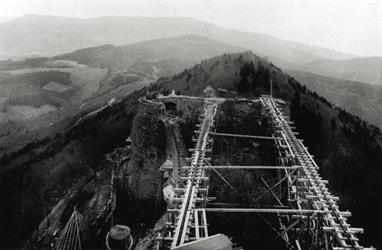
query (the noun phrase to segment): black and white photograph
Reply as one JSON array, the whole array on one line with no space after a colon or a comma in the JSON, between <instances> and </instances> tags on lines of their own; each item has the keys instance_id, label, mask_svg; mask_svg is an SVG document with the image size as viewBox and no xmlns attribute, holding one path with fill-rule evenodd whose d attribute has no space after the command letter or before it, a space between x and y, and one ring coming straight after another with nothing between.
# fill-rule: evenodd
<instances>
[{"instance_id":1,"label":"black and white photograph","mask_svg":"<svg viewBox=\"0 0 382 250\"><path fill-rule=\"evenodd\" d=\"M0 0L0 250L372 250L382 248L382 0Z\"/></svg>"}]
</instances>

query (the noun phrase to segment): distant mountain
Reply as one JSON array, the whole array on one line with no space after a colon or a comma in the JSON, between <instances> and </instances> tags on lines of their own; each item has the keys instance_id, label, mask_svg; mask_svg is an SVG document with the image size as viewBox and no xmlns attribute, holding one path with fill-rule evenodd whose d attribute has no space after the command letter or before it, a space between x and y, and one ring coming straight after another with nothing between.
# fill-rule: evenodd
<instances>
[{"instance_id":1,"label":"distant mountain","mask_svg":"<svg viewBox=\"0 0 382 250\"><path fill-rule=\"evenodd\" d=\"M366 58L358 58L347 60L326 60L320 61L297 65L293 69L301 71L305 71L316 74L335 78L368 83L378 85L382 85L382 57L368 57Z\"/></svg>"},{"instance_id":2,"label":"distant mountain","mask_svg":"<svg viewBox=\"0 0 382 250\"><path fill-rule=\"evenodd\" d=\"M1 145L2 135L7 135L8 130L14 131L15 127L25 128L26 133L40 127L31 124L49 124L54 123L58 120L68 120L79 113L84 113L85 108L89 112L105 105L107 101L125 96L129 92L143 87L161 77L176 74L206 58L228 53L242 52L246 49L229 45L221 42L195 35L185 35L178 37L152 40L119 47L111 45L106 45L79 50L54 57L45 57L29 59L22 61L6 61L0 62L0 123L2 127L0 135L0 154L2 149Z\"/></svg>"},{"instance_id":3,"label":"distant mountain","mask_svg":"<svg viewBox=\"0 0 382 250\"><path fill-rule=\"evenodd\" d=\"M69 60L95 67L105 67L113 69L127 69L134 70L151 74L156 74L160 76L166 76L177 73L199 62L204 59L227 53L243 52L245 49L207 38L195 35L184 35L179 37L151 40L118 47L111 45L107 45L77 50L73 52L53 57L53 60Z\"/></svg>"},{"instance_id":4,"label":"distant mountain","mask_svg":"<svg viewBox=\"0 0 382 250\"><path fill-rule=\"evenodd\" d=\"M2 36L0 40L0 58L51 55L58 54L78 49L106 44L123 45L134 43L146 40L165 38L189 34L194 34L229 43L233 45L250 49L259 54L271 58L277 58L280 62L291 63L309 62L326 59L332 59L337 60L354 58L355 56L320 47L312 46L297 42L283 40L267 35L256 33L242 32L235 30L228 30L207 22L202 22L194 19L181 17L163 18L137 17L104 17L85 19L80 19L50 16L30 15L23 16L0 24Z\"/></svg>"},{"instance_id":5,"label":"distant mountain","mask_svg":"<svg viewBox=\"0 0 382 250\"><path fill-rule=\"evenodd\" d=\"M334 104L359 117L377 126L382 129L382 86L373 85L364 83L332 78L301 71L288 71L289 74L304 85L309 89L324 97Z\"/></svg>"},{"instance_id":6,"label":"distant mountain","mask_svg":"<svg viewBox=\"0 0 382 250\"><path fill-rule=\"evenodd\" d=\"M105 45L77 50L72 52L53 57L29 60L17 67L28 67L35 68L36 66L45 67L47 61L53 62L62 60L71 61L97 68L105 68L132 73L142 73L155 78L176 74L204 59L227 53L243 52L247 49L201 36L189 34L175 37L150 40L123 46ZM381 98L382 94L380 88L357 82L331 78L291 69L289 73L304 84L310 89L318 93L337 105L377 126L382 127L382 105ZM373 77L378 70L378 58L363 58L359 59L336 61L332 60L327 62L342 65L343 70L350 74L358 74L360 78ZM117 86L124 85L124 81L117 80L121 77L117 74L104 82L99 92L106 93L112 90ZM313 67L314 63L299 64L299 69L304 70L320 71L320 67ZM343 65L349 64L353 61L353 71L348 70ZM333 71L335 67L330 68L321 62L321 69L327 68ZM222 83L230 79L230 75L222 79ZM18 62L11 62L10 65L18 65ZM377 63L370 63L370 61L377 61Z\"/></svg>"}]
</instances>

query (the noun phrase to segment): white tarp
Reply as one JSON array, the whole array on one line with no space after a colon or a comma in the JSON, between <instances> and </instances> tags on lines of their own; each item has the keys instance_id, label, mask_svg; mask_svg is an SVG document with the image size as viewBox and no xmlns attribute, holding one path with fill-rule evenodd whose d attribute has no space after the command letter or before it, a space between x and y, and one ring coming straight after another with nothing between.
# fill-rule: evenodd
<instances>
[{"instance_id":1,"label":"white tarp","mask_svg":"<svg viewBox=\"0 0 382 250\"><path fill-rule=\"evenodd\" d=\"M204 238L184 244L184 245L173 248L171 249L174 250L232 250L232 243L229 238L225 235L221 234L215 234L215 235Z\"/></svg>"}]
</instances>

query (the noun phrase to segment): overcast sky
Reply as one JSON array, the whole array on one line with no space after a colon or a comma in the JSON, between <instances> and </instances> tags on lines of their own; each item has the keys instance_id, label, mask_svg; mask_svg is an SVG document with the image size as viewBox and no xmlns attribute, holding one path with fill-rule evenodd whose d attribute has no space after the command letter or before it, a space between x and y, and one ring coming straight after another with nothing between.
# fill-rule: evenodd
<instances>
[{"instance_id":1,"label":"overcast sky","mask_svg":"<svg viewBox=\"0 0 382 250\"><path fill-rule=\"evenodd\" d=\"M41 1L31 0L0 0L0 16L7 17L15 17L30 13L84 18L102 16L181 16L192 17L204 21L208 21L227 28L269 34L284 39L293 40L334 49L363 56L382 56L382 0L305 0L279 0L215 1L180 1L173 0L159 1L106 1L84 0L80 1L58 0Z\"/></svg>"}]
</instances>

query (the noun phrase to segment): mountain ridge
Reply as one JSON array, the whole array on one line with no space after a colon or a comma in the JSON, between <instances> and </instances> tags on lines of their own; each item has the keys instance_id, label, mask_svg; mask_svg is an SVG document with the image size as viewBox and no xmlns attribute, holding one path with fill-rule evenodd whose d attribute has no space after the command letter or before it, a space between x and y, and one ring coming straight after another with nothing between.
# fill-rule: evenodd
<instances>
[{"instance_id":1,"label":"mountain ridge","mask_svg":"<svg viewBox=\"0 0 382 250\"><path fill-rule=\"evenodd\" d=\"M185 34L180 36L167 38L162 38L151 40L147 40L126 45L118 46L107 44L95 47L91 47L77 50L50 58L29 60L32 62L36 62L43 60L72 60L78 63L87 65L98 68L107 68L116 71L130 71L133 73L143 73L158 78L176 74L206 58L217 56L227 52L232 53L248 51L245 47L240 47L199 35L191 34ZM368 85L350 83L354 88L359 90L358 94L344 85L336 85L336 91L329 92L334 89L331 83L345 80L331 78L327 78L326 84L323 84L325 75L323 75L319 84L322 88L320 91L311 84L311 80L319 77L310 75L310 78L305 78L307 81L306 85L311 89L323 95L337 105L341 106L352 113L358 115L372 123L380 126L380 115L378 103L370 100L378 100L377 98L369 98L365 95L359 95L370 89ZM348 99L350 102L351 97L345 98L344 93L351 93L357 96L354 103L348 102L346 108L341 100ZM305 65L310 64L301 64L297 67L297 71L303 70ZM106 91L108 84L103 84L104 91ZM357 58L347 61L356 61L363 60ZM336 63L348 62L346 61L334 61ZM354 75L356 71L347 70ZM286 69L286 72L292 72L293 70ZM37 67L33 63L29 67ZM373 97L375 96L373 92L369 91ZM363 68L368 71L368 66ZM325 95L325 89L329 89ZM362 87L366 88L363 92ZM372 59L378 59L377 56ZM376 68L372 71L378 71ZM363 70L364 74L368 72ZM44 67L43 63L40 67Z\"/></svg>"},{"instance_id":2,"label":"mountain ridge","mask_svg":"<svg viewBox=\"0 0 382 250\"><path fill-rule=\"evenodd\" d=\"M286 72L311 90L314 91L324 97L337 106L341 107L347 111L381 128L382 128L382 104L382 86L378 85L335 78L324 76L303 71L289 70Z\"/></svg>"},{"instance_id":3,"label":"mountain ridge","mask_svg":"<svg viewBox=\"0 0 382 250\"><path fill-rule=\"evenodd\" d=\"M371 84L378 85L382 86L382 57L364 57L356 58L345 60L325 60L313 62L301 65L297 65L297 67L292 67L292 69L296 70L309 72L315 74L335 78L353 81L363 82Z\"/></svg>"},{"instance_id":4,"label":"mountain ridge","mask_svg":"<svg viewBox=\"0 0 382 250\"><path fill-rule=\"evenodd\" d=\"M188 67L204 59L226 53L245 52L247 49L231 45L223 42L192 34L188 34L169 38L163 38L144 41L122 46L115 46L111 44L77 50L72 52L53 57L54 60L72 60L82 64L98 67L107 67L113 69L125 69L132 68L139 71L139 69L145 68L144 71L153 73L151 68L157 68L159 76L167 76L178 73Z\"/></svg>"},{"instance_id":5,"label":"mountain ridge","mask_svg":"<svg viewBox=\"0 0 382 250\"><path fill-rule=\"evenodd\" d=\"M323 58L335 59L342 58L353 58L357 56L329 49L276 38L272 36L253 32L243 32L231 29L226 29L214 24L186 17L163 17L159 18L149 17L100 17L81 19L64 17L33 15L26 15L1 24L0 25L5 38L0 43L4 58L5 50L9 55L13 54L17 56L17 51L26 55L40 54L40 57L45 52L50 56L54 54L64 53L76 49L110 43L117 45L122 45L140 41L181 35L191 33L230 43L237 46L245 47L272 57L279 57L284 60L289 60L292 55L302 61ZM32 48L26 45L34 44ZM272 51L270 44L274 47Z\"/></svg>"}]
</instances>

